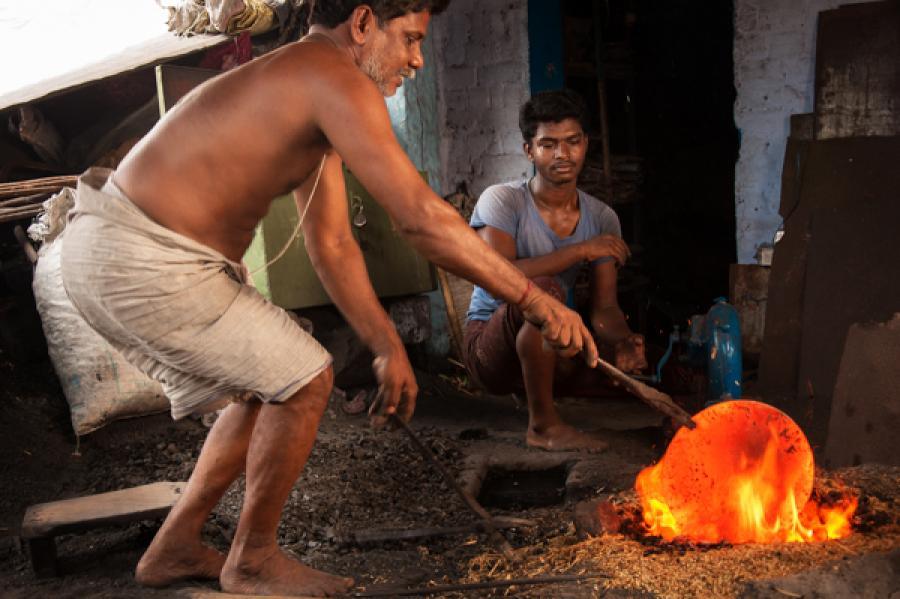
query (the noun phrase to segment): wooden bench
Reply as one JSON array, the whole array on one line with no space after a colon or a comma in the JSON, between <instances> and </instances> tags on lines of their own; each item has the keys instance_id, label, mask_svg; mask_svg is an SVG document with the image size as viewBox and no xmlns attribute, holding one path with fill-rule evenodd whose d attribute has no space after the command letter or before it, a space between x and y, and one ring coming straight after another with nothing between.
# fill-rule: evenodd
<instances>
[{"instance_id":1,"label":"wooden bench","mask_svg":"<svg viewBox=\"0 0 900 599\"><path fill-rule=\"evenodd\" d=\"M106 493L34 505L26 510L20 535L27 543L34 573L39 578L56 576L58 572L55 537L61 534L87 531L104 525L128 523L148 519L164 518L183 492L186 482L160 482L137 487Z\"/></svg>"}]
</instances>

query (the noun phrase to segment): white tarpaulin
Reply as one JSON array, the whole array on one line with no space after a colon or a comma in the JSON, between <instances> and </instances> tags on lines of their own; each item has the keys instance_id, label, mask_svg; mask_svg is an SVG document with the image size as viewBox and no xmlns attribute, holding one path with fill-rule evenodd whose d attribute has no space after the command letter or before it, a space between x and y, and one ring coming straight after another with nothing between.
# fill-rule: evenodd
<instances>
[{"instance_id":1,"label":"white tarpaulin","mask_svg":"<svg viewBox=\"0 0 900 599\"><path fill-rule=\"evenodd\" d=\"M0 109L38 99L52 93L144 66L163 59L179 56L220 43L230 38L220 35L201 35L190 37L178 37L168 31L166 23L167 12L153 0L0 0Z\"/></svg>"}]
</instances>

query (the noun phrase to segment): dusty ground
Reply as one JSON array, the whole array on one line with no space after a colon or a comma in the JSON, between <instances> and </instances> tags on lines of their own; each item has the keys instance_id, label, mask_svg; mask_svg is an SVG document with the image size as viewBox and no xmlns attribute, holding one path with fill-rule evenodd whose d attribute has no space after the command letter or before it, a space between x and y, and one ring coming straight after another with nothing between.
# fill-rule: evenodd
<instances>
[{"instance_id":1,"label":"dusty ground","mask_svg":"<svg viewBox=\"0 0 900 599\"><path fill-rule=\"evenodd\" d=\"M362 416L347 416L337 405L326 413L311 459L286 506L279 540L298 557L316 567L355 577L361 585L446 583L512 576L597 572L609 577L586 582L498 591L494 596L572 597L610 596L623 597L739 596L746 581L798 573L832 560L900 547L900 470L865 467L838 473L873 499L864 531L840 541L809 546L667 547L612 534L579 543L572 524L572 503L534 509L491 512L537 520L537 528L508 531L507 536L522 558L516 567L505 563L483 536L472 534L360 547L346 541L349 534L364 529L442 526L473 521L461 502L423 460L401 431L372 432ZM174 590L152 591L135 585L131 572L159 523L147 522L60 537L57 542L63 577L37 582L16 536L25 508L33 503L117 489L162 480L187 480L207 430L196 420L174 423L165 415L116 423L75 443L67 411L50 365L14 366L0 356L0 458L4 464L0 477L0 587L3 597L159 597L175 595ZM458 473L465 456L477 452L523 452L524 412L509 398L473 398L457 390L447 379L422 373L420 377L423 389L414 427L451 470ZM627 493L639 469L653 460L664 445L659 418L632 400L564 404L568 417L607 436L614 445L599 464L596 494ZM235 484L212 515L205 530L208 542L225 549L241 503L241 484ZM444 597L490 596L469 592Z\"/></svg>"}]
</instances>

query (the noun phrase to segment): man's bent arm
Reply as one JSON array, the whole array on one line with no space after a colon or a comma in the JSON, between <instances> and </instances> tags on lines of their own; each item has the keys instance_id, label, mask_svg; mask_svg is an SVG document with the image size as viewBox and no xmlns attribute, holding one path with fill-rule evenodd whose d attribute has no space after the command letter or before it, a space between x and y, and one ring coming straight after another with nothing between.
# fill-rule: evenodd
<instances>
[{"instance_id":1,"label":"man's bent arm","mask_svg":"<svg viewBox=\"0 0 900 599\"><path fill-rule=\"evenodd\" d=\"M364 344L377 354L403 347L393 324L379 302L369 279L361 251L351 233L340 157L333 153L327 159L315 197L307 200L311 185L309 180L294 193L301 207L310 202L303 226L305 243L313 265L329 295Z\"/></svg>"},{"instance_id":2,"label":"man's bent arm","mask_svg":"<svg viewBox=\"0 0 900 599\"><path fill-rule=\"evenodd\" d=\"M516 238L497 228L489 226L482 226L478 231L479 236L483 239L494 249L518 268L528 279L540 276L554 276L564 271L568 268L584 259L583 246L576 244L564 247L544 255L531 258L516 259Z\"/></svg>"},{"instance_id":3,"label":"man's bent arm","mask_svg":"<svg viewBox=\"0 0 900 599\"><path fill-rule=\"evenodd\" d=\"M385 209L398 229L421 254L436 264L482 286L495 296L514 303L519 301L528 286L525 276L488 247L449 204L437 196L423 180L398 143L393 132L383 98L373 85L339 80L329 82L328 102L317 108L317 120L326 136L355 175L372 195Z\"/></svg>"},{"instance_id":4,"label":"man's bent arm","mask_svg":"<svg viewBox=\"0 0 900 599\"><path fill-rule=\"evenodd\" d=\"M370 348L375 356L373 367L379 383L379 395L376 401L385 412L374 415L373 424L383 424L387 418L386 414L395 412L406 421L412 416L418 389L415 377L396 329L381 305L370 282L361 251L351 232L340 157L332 153L327 160L316 194L310 199L311 181L307 180L295 193L299 207L309 207L303 225L306 247L314 267L330 297L365 345Z\"/></svg>"},{"instance_id":5,"label":"man's bent arm","mask_svg":"<svg viewBox=\"0 0 900 599\"><path fill-rule=\"evenodd\" d=\"M526 319L540 326L545 340L565 357L584 351L586 361L593 366L597 360L597 351L593 338L578 316L545 293L535 288L522 273L481 240L452 207L436 195L423 180L395 138L384 101L374 85L357 70L330 69L320 72L322 79L313 83L321 92L312 96L316 122L331 144L366 188L386 211L403 236L428 259L454 273L478 284L497 297L521 306Z\"/></svg>"},{"instance_id":6,"label":"man's bent arm","mask_svg":"<svg viewBox=\"0 0 900 599\"><path fill-rule=\"evenodd\" d=\"M633 334L617 301L617 270L614 261L608 261L594 266L592 273L591 320L596 337L609 345L615 345ZM556 275L575 263L583 259L579 245L568 246L539 257L524 259L516 259L515 239L507 233L491 226L484 226L477 231L486 242L530 278L545 275Z\"/></svg>"}]
</instances>

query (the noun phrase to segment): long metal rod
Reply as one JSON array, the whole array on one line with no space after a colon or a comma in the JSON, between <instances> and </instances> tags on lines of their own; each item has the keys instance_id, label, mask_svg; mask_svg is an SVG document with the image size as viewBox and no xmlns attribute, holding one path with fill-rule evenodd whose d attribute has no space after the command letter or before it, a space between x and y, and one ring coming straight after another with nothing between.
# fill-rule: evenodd
<instances>
[{"instance_id":1,"label":"long metal rod","mask_svg":"<svg viewBox=\"0 0 900 599\"><path fill-rule=\"evenodd\" d=\"M609 578L609 574L597 573L589 573L580 575L569 575L543 576L502 580L493 580L471 583L465 583L441 585L408 589L394 588L373 590L354 593L350 596L356 598L403 596L414 596L492 588L546 584L552 584L566 582L574 582L599 578Z\"/></svg>"},{"instance_id":2,"label":"long metal rod","mask_svg":"<svg viewBox=\"0 0 900 599\"><path fill-rule=\"evenodd\" d=\"M652 407L671 417L677 426L686 426L691 429L697 427L689 413L676 404L670 396L655 389L631 377L603 359L599 359L597 367L621 384L627 390Z\"/></svg>"},{"instance_id":3,"label":"long metal rod","mask_svg":"<svg viewBox=\"0 0 900 599\"><path fill-rule=\"evenodd\" d=\"M495 539L505 557L511 561L517 561L512 547L503 535L498 531L493 518L478 502L474 497L463 489L452 475L437 458L431 450L421 441L404 420L395 414L391 414L392 421L405 431L422 455L438 470L445 480L455 491L468 507L481 518L486 532Z\"/></svg>"}]
</instances>

